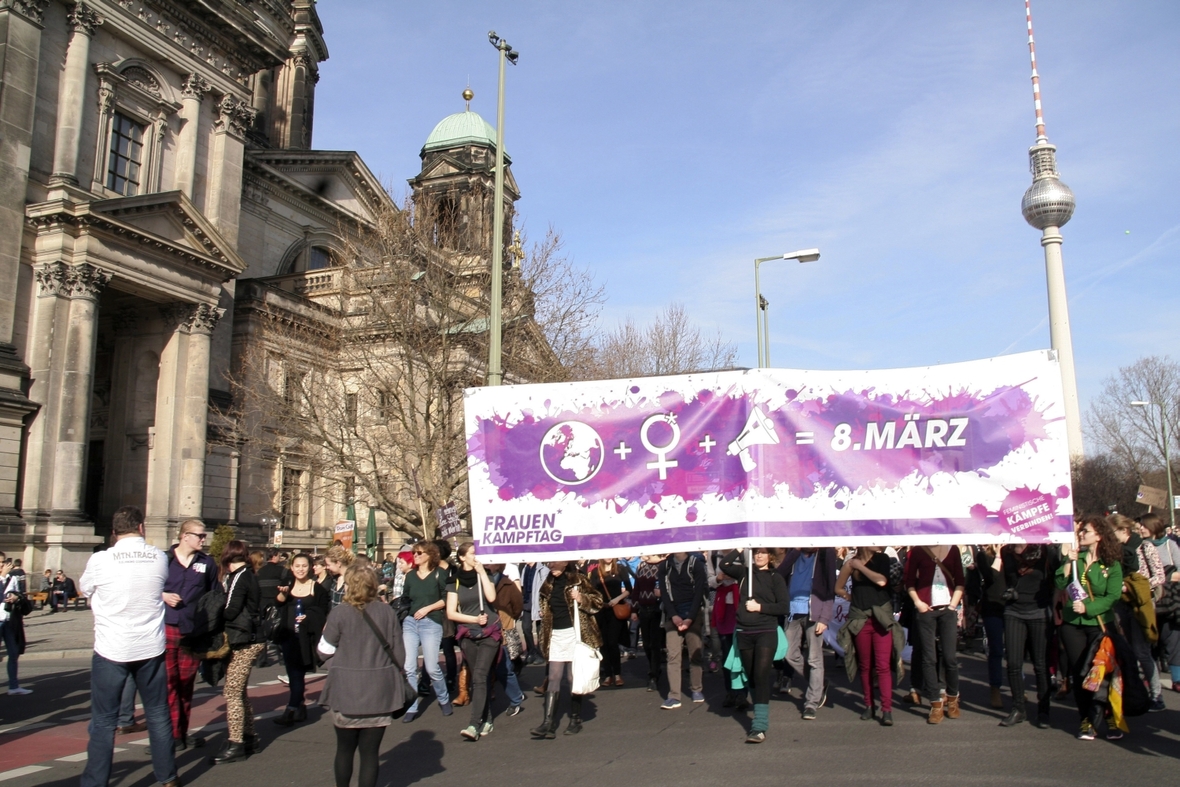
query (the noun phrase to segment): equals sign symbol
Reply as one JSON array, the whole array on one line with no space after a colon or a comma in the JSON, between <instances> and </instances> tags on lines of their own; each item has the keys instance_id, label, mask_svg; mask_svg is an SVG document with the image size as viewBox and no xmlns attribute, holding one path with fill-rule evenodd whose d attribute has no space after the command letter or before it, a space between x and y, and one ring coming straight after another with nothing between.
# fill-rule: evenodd
<instances>
[{"instance_id":1,"label":"equals sign symbol","mask_svg":"<svg viewBox=\"0 0 1180 787\"><path fill-rule=\"evenodd\" d=\"M814 432L796 432L796 445L809 445L814 444Z\"/></svg>"}]
</instances>

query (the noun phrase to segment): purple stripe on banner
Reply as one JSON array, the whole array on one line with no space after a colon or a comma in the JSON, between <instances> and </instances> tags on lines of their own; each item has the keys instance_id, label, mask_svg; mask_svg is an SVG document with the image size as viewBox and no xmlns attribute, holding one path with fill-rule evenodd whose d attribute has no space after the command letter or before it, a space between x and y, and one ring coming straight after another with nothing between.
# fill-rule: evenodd
<instances>
[{"instance_id":1,"label":"purple stripe on banner","mask_svg":"<svg viewBox=\"0 0 1180 787\"><path fill-rule=\"evenodd\" d=\"M570 553L589 553L626 555L660 552L665 546L740 541L748 543L752 539L767 539L767 545L786 545L780 542L791 541L793 546L806 546L809 539L841 539L840 543L851 545L875 544L874 539L905 540L913 544L951 543L946 536L965 536L964 543L1021 542L1039 543L1050 541L1051 534L1072 534L1073 520L1071 515L1057 515L1037 529L1016 537L997 517L977 518L907 519L784 522L744 522L565 537L560 543L520 543L492 544L485 541L475 541L480 556L531 554L540 556Z\"/></svg>"}]
</instances>

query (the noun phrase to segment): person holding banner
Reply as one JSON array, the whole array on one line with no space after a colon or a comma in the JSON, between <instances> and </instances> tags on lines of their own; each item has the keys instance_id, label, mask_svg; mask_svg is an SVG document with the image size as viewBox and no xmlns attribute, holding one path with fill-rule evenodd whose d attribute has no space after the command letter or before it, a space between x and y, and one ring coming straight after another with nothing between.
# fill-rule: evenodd
<instances>
[{"instance_id":1,"label":"person holding banner","mask_svg":"<svg viewBox=\"0 0 1180 787\"><path fill-rule=\"evenodd\" d=\"M1006 727L1016 726L1027 720L1025 693L1024 663L1026 650L1031 656L1037 689L1037 709L1035 725L1042 729L1049 728L1051 689L1047 656L1053 617L1052 609L1055 593L1053 578L1060 562L1060 552L1057 548L1039 544L1012 544L1002 547L999 554L1005 580L1004 637L1008 678L1012 694L1012 709L1000 725Z\"/></svg>"},{"instance_id":2,"label":"person holding banner","mask_svg":"<svg viewBox=\"0 0 1180 787\"><path fill-rule=\"evenodd\" d=\"M848 616L838 635L838 642L845 650L845 664L850 680L859 672L866 707L860 718L867 721L875 717L872 693L873 676L876 675L881 709L880 724L892 727L893 668L900 665L904 637L901 626L894 620L892 600L888 585L891 566L889 557L878 547L862 547L845 563L837 580L837 594L850 602ZM843 589L850 575L852 580L850 592Z\"/></svg>"},{"instance_id":3,"label":"person holding banner","mask_svg":"<svg viewBox=\"0 0 1180 787\"><path fill-rule=\"evenodd\" d=\"M791 601L786 581L774 568L771 549L755 548L752 552L752 570L738 551L731 552L723 559L719 568L727 576L740 577L738 605L733 648L738 651L741 667L740 680L745 686L740 691L739 711L748 708L744 695L749 694L753 700L754 716L746 739L746 743L757 744L765 741L769 720L769 702L772 685L773 662L784 655L778 652L786 649L778 618L789 613ZM725 664L732 665L732 658L727 655ZM727 689L734 690L732 683Z\"/></svg>"},{"instance_id":4,"label":"person holding banner","mask_svg":"<svg viewBox=\"0 0 1180 787\"><path fill-rule=\"evenodd\" d=\"M496 599L496 589L485 568L476 558L474 542L460 544L456 552L458 563L452 567L452 579L447 585L446 608L448 618L457 624L456 638L459 642L472 684L470 725L460 732L465 739L474 741L493 732L490 710L490 686L493 665L500 651L503 636L500 621L493 605Z\"/></svg>"},{"instance_id":5,"label":"person holding banner","mask_svg":"<svg viewBox=\"0 0 1180 787\"><path fill-rule=\"evenodd\" d=\"M562 682L567 676L572 685L572 665L578 640L573 620L576 614L582 643L592 648L601 648L602 638L594 616L603 607L604 597L592 588L587 577L565 562L549 563L549 575L544 581L538 593L540 628L537 645L548 662L547 689L544 700L544 718L540 726L530 731L532 736L539 739L554 739L560 718L557 707ZM565 731L567 735L578 734L582 728L582 695L571 692L570 723Z\"/></svg>"},{"instance_id":6,"label":"person holding banner","mask_svg":"<svg viewBox=\"0 0 1180 787\"><path fill-rule=\"evenodd\" d=\"M596 615L603 641L601 649L603 658L602 673L602 686L623 686L624 682L621 676L621 656L619 645L622 635L630 621L630 604L628 600L633 590L626 565L613 558L599 559L596 569L589 576L592 587L606 598L604 606ZM625 618L619 618L617 610L626 610Z\"/></svg>"},{"instance_id":7,"label":"person holding banner","mask_svg":"<svg viewBox=\"0 0 1180 787\"><path fill-rule=\"evenodd\" d=\"M932 706L926 722L937 725L945 718L956 719L960 716L959 675L957 653L958 608L965 590L965 578L959 548L952 546L917 546L909 550L906 568L906 589L915 606L914 625L920 631L922 671L927 697ZM938 667L940 655L945 674L945 701L939 685Z\"/></svg>"},{"instance_id":8,"label":"person holding banner","mask_svg":"<svg viewBox=\"0 0 1180 787\"><path fill-rule=\"evenodd\" d=\"M802 720L815 720L817 710L825 704L827 696L827 681L825 677L823 648L824 632L832 625L837 573L839 568L835 547L786 550L778 570L787 583L791 601L786 634L788 642L787 664L807 682ZM807 654L805 663L804 650Z\"/></svg>"},{"instance_id":9,"label":"person holding banner","mask_svg":"<svg viewBox=\"0 0 1180 787\"><path fill-rule=\"evenodd\" d=\"M1094 693L1085 689L1084 681L1090 670L1093 647L1102 636L1106 625L1114 625L1113 605L1121 598L1123 581L1122 546L1111 527L1102 516L1092 515L1083 518L1077 528L1075 543L1066 551L1065 559L1054 575L1056 587L1067 591L1071 601L1062 611L1063 623L1058 630L1059 638L1065 652L1080 720L1078 740L1095 740L1096 731L1105 728L1104 708L1095 700ZM1123 736L1118 730L1109 730L1106 736L1114 740Z\"/></svg>"}]
</instances>

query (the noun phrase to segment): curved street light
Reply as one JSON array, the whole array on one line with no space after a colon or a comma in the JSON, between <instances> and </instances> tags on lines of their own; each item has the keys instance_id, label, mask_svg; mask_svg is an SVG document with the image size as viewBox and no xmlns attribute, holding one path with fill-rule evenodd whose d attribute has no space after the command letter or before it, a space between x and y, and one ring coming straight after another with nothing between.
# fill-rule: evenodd
<instances>
[{"instance_id":1,"label":"curved street light","mask_svg":"<svg viewBox=\"0 0 1180 787\"><path fill-rule=\"evenodd\" d=\"M762 296L760 289L760 279L759 268L762 263L778 260L796 260L801 263L817 261L820 257L820 251L816 248L811 248L769 257L758 258L754 260L755 272L756 306L756 332L758 336L758 368L770 367L768 312L769 301Z\"/></svg>"}]
</instances>

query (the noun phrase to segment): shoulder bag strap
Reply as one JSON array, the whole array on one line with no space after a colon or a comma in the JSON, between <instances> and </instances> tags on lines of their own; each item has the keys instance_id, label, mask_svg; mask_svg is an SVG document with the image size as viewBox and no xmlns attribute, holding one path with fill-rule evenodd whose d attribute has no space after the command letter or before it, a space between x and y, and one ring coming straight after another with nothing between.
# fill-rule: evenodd
<instances>
[{"instance_id":1,"label":"shoulder bag strap","mask_svg":"<svg viewBox=\"0 0 1180 787\"><path fill-rule=\"evenodd\" d=\"M942 561L937 558L932 549L928 547L924 546L922 548L935 563L944 575L944 578L949 582L953 582L954 578L953 575L948 568L944 565Z\"/></svg>"},{"instance_id":2,"label":"shoulder bag strap","mask_svg":"<svg viewBox=\"0 0 1180 787\"><path fill-rule=\"evenodd\" d=\"M580 621L580 617L578 609L578 603L576 598L573 603L573 624L577 643L582 641Z\"/></svg>"},{"instance_id":3,"label":"shoulder bag strap","mask_svg":"<svg viewBox=\"0 0 1180 787\"><path fill-rule=\"evenodd\" d=\"M381 644L386 654L390 661L394 666L398 665L391 646L370 617L364 608L360 612L365 621L376 637Z\"/></svg>"}]
</instances>

